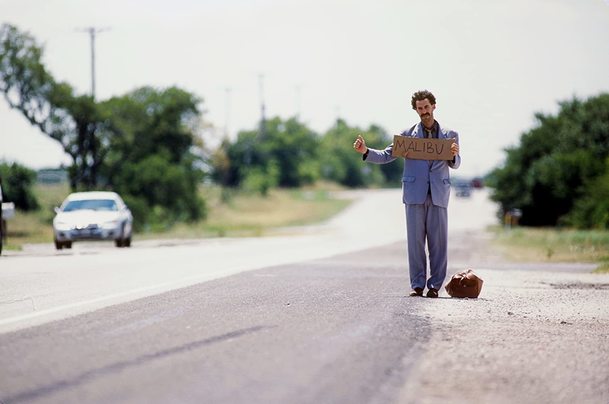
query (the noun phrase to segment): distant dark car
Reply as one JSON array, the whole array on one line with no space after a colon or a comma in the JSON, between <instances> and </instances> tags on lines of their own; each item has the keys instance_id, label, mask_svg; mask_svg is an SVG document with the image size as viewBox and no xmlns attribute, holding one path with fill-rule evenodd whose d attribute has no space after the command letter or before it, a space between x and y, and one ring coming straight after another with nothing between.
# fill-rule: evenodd
<instances>
[{"instance_id":1,"label":"distant dark car","mask_svg":"<svg viewBox=\"0 0 609 404\"><path fill-rule=\"evenodd\" d=\"M474 188L478 189L483 188L483 182L482 178L476 177L471 180L471 186Z\"/></svg>"},{"instance_id":2,"label":"distant dark car","mask_svg":"<svg viewBox=\"0 0 609 404\"><path fill-rule=\"evenodd\" d=\"M461 197L466 198L471 196L471 186L467 183L458 183L454 185L455 189L455 194L457 197Z\"/></svg>"},{"instance_id":3,"label":"distant dark car","mask_svg":"<svg viewBox=\"0 0 609 404\"><path fill-rule=\"evenodd\" d=\"M60 208L56 208L56 216L53 221L54 241L57 249L72 248L72 242L80 240L114 240L117 247L130 247L131 243L133 218L131 212L119 195L113 192L77 192L69 195L62 204Z\"/></svg>"}]
</instances>

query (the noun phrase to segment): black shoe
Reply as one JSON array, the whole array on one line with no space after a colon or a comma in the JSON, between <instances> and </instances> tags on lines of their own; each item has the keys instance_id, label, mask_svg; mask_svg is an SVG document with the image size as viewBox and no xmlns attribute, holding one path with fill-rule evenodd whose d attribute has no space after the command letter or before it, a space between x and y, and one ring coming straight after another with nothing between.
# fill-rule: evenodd
<instances>
[{"instance_id":1,"label":"black shoe","mask_svg":"<svg viewBox=\"0 0 609 404\"><path fill-rule=\"evenodd\" d=\"M409 297L410 296L413 297L420 296L418 297L423 296L423 288L414 288L410 293Z\"/></svg>"},{"instance_id":2,"label":"black shoe","mask_svg":"<svg viewBox=\"0 0 609 404\"><path fill-rule=\"evenodd\" d=\"M438 290L436 289L430 288L427 293L427 297L432 298L438 298Z\"/></svg>"}]
</instances>

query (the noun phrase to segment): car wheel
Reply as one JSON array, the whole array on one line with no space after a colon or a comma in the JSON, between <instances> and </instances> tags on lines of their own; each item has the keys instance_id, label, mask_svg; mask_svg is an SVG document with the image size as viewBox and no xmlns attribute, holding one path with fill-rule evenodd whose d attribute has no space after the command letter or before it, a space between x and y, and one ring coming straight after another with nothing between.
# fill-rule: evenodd
<instances>
[{"instance_id":1,"label":"car wheel","mask_svg":"<svg viewBox=\"0 0 609 404\"><path fill-rule=\"evenodd\" d=\"M115 239L115 243L117 247L121 248L122 247L130 247L131 242L131 238L130 234L129 237L125 237L125 230L126 224L124 223L122 227L121 235L122 237L123 238Z\"/></svg>"},{"instance_id":2,"label":"car wheel","mask_svg":"<svg viewBox=\"0 0 609 404\"><path fill-rule=\"evenodd\" d=\"M57 240L54 240L55 246L57 250L61 250L63 247L63 243Z\"/></svg>"}]
</instances>

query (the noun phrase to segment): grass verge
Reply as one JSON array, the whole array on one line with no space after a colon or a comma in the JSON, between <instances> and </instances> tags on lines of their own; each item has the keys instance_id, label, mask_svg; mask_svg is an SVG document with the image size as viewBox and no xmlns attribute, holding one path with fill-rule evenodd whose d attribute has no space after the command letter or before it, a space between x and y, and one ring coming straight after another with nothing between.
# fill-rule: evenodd
<instances>
[{"instance_id":1,"label":"grass verge","mask_svg":"<svg viewBox=\"0 0 609 404\"><path fill-rule=\"evenodd\" d=\"M328 219L344 209L351 201L334 198L332 192L339 189L329 183L317 186L299 189L274 189L266 196L213 186L209 187L203 187L200 191L208 206L208 218L204 221L193 223L180 223L160 233L152 232L139 233L138 238L186 238L263 236L272 230L282 227L315 224Z\"/></svg>"},{"instance_id":2,"label":"grass verge","mask_svg":"<svg viewBox=\"0 0 609 404\"><path fill-rule=\"evenodd\" d=\"M597 230L558 229L550 228L529 228L519 227L508 229L497 226L492 229L495 236L496 245L505 253L508 258L520 261L582 262L597 262L600 266L594 271L600 273L609 273L609 232Z\"/></svg>"}]
</instances>

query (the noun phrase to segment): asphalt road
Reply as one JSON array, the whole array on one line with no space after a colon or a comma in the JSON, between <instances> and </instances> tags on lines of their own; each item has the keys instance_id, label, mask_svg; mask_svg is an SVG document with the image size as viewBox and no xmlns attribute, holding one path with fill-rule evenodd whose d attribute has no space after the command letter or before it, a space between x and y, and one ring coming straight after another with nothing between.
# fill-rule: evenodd
<instances>
[{"instance_id":1,"label":"asphalt road","mask_svg":"<svg viewBox=\"0 0 609 404\"><path fill-rule=\"evenodd\" d=\"M134 241L132 248L116 249L111 242L99 243L75 243L73 249L56 251L51 243L26 247L23 252L6 252L0 260L0 289L2 293L0 300L0 332L15 330L83 313L108 306L255 269L310 260L387 244L404 239L403 211L399 190L380 190L367 192L348 192L341 195L356 199L350 207L327 223L318 226L284 229L271 237L230 239ZM383 230L373 234L369 228L376 223L383 223Z\"/></svg>"},{"instance_id":2,"label":"asphalt road","mask_svg":"<svg viewBox=\"0 0 609 404\"><path fill-rule=\"evenodd\" d=\"M482 227L492 218L492 207L481 192L466 200L453 199L450 214L449 274L473 266L486 282L480 299L432 299L407 297L408 284L403 226L403 214L394 191L383 191L363 198L333 223L313 229L292 229L295 235L253 240L223 240L164 245L136 245L130 250L116 250L99 244L59 254L43 247L1 259L0 286L3 294L0 315L0 402L67 403L429 403L442 402L609 403L609 277L590 274L591 265L519 264L507 262L494 252ZM104 276L103 264L117 262Z\"/></svg>"}]
</instances>

